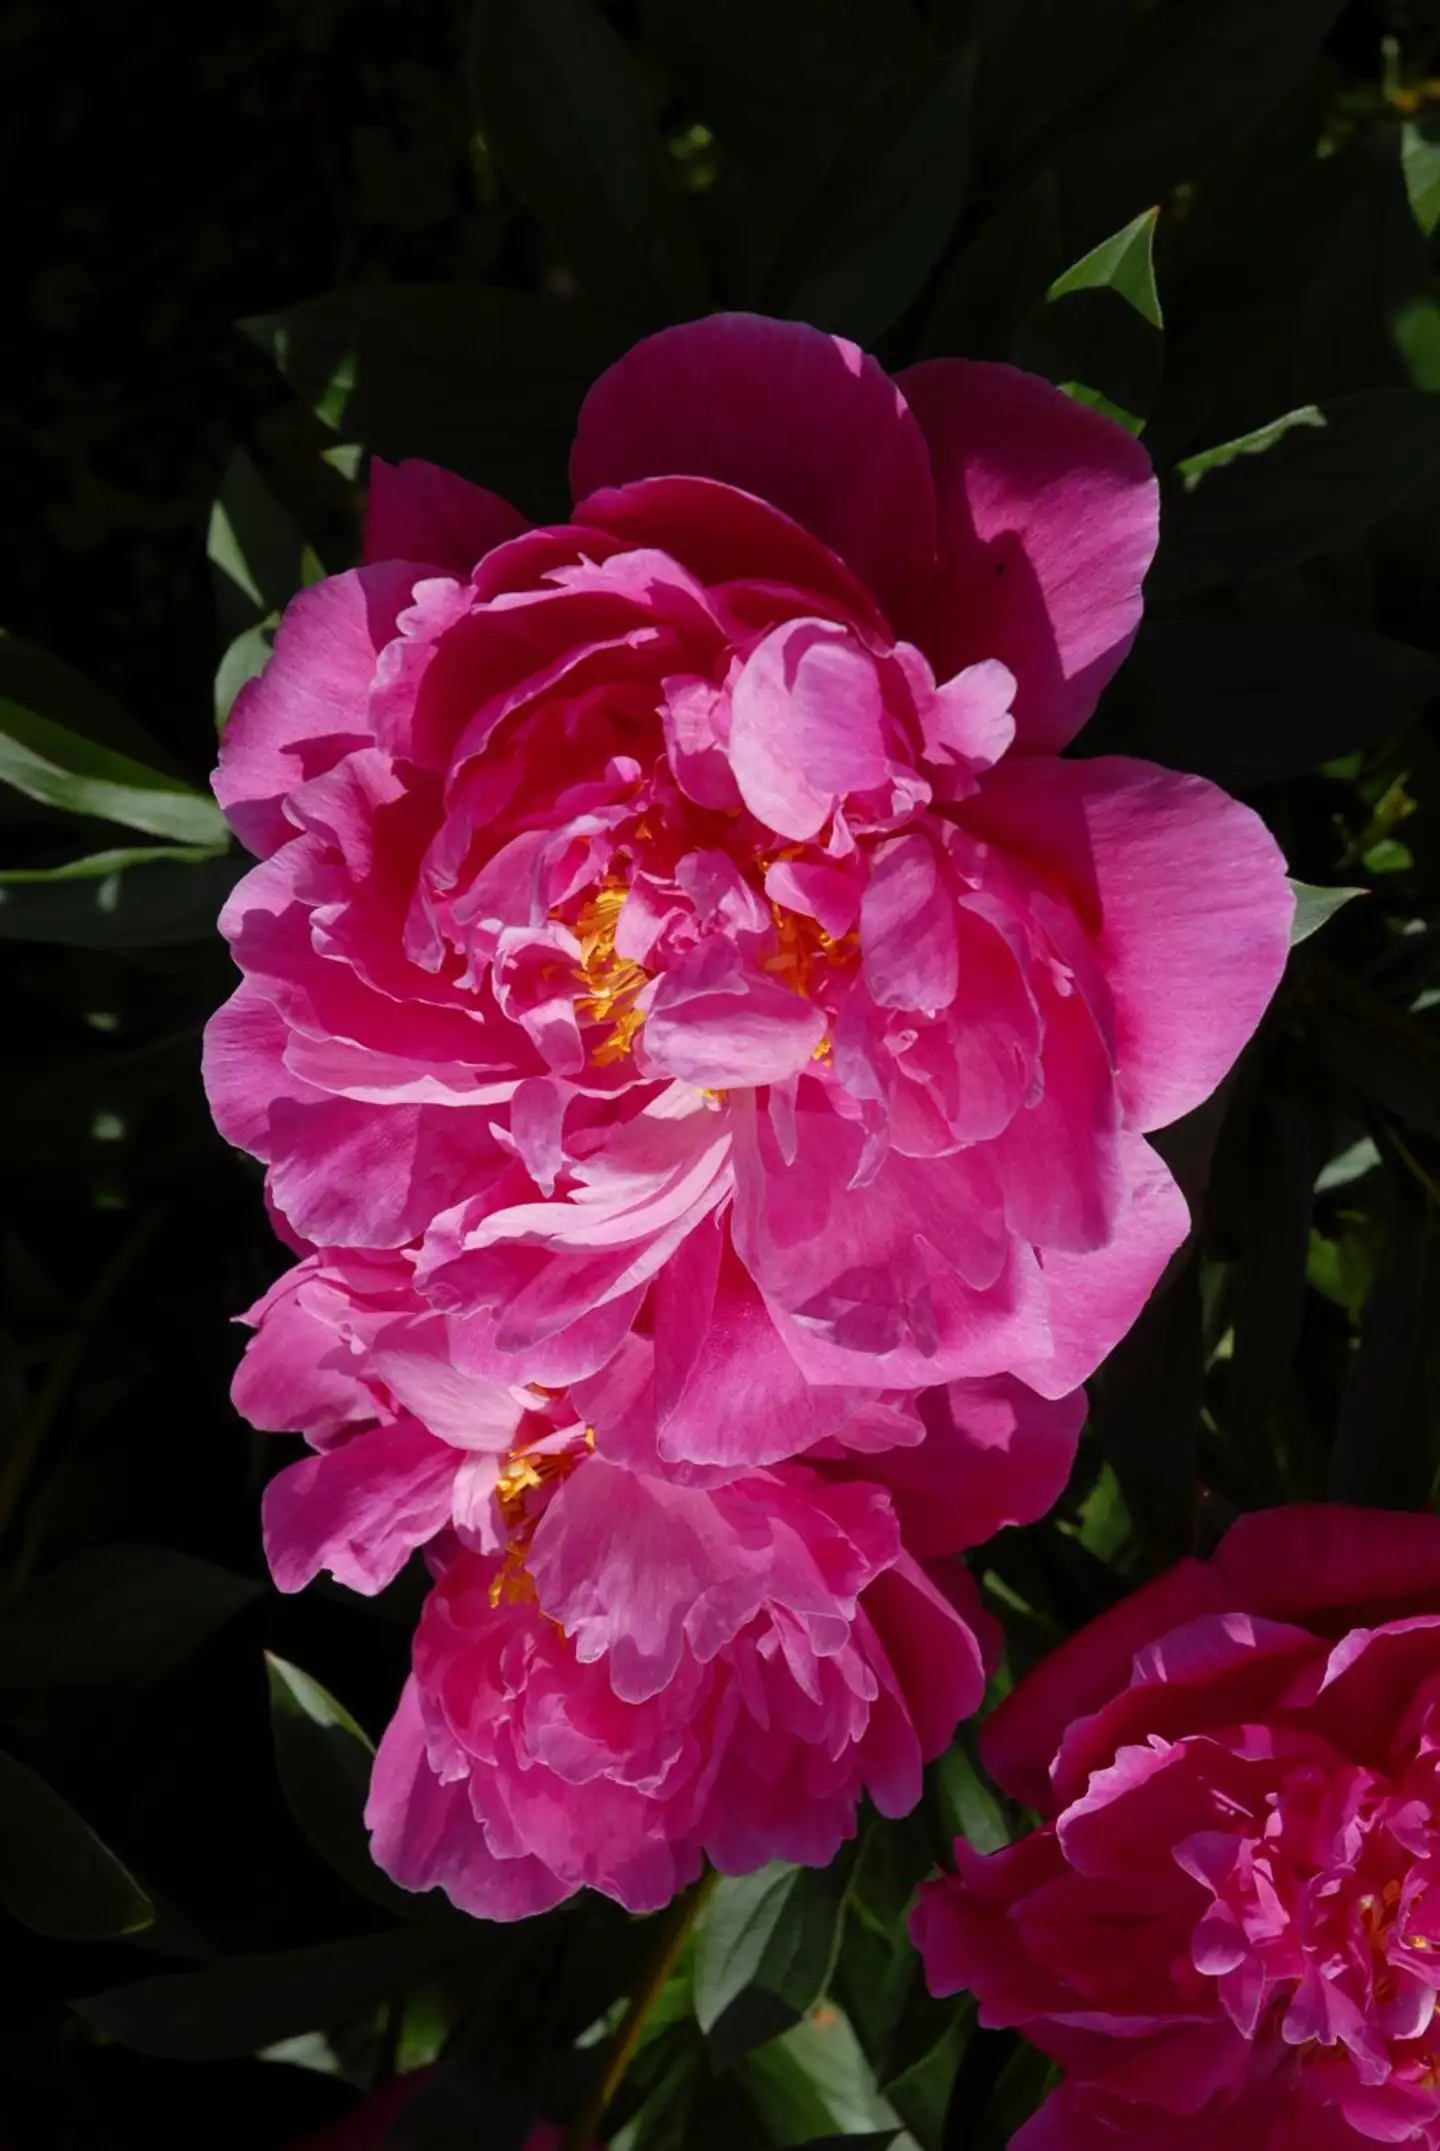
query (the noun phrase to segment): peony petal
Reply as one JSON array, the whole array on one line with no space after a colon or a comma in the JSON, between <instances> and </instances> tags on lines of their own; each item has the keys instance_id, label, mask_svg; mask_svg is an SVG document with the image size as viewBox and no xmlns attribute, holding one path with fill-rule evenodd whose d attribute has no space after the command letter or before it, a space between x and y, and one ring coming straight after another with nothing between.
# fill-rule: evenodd
<instances>
[{"instance_id":1,"label":"peony petal","mask_svg":"<svg viewBox=\"0 0 1440 2151\"><path fill-rule=\"evenodd\" d=\"M725 1090L778 1083L808 1067L825 1034L824 1012L788 988L749 969L731 943L716 935L697 944L664 972L647 1013L644 1032L644 1060L658 1072L701 1090Z\"/></svg>"},{"instance_id":2,"label":"peony petal","mask_svg":"<svg viewBox=\"0 0 1440 2151\"><path fill-rule=\"evenodd\" d=\"M302 783L334 766L347 752L372 744L369 698L382 650L397 636L397 615L409 604L420 566L393 560L330 577L302 591L289 604L276 637L273 655L262 674L242 687L223 730L213 787L217 800L243 843L265 857L295 833L283 810L286 799Z\"/></svg>"},{"instance_id":3,"label":"peony petal","mask_svg":"<svg viewBox=\"0 0 1440 2151\"><path fill-rule=\"evenodd\" d=\"M1129 649L1141 617L1141 585L1158 540L1158 491L1148 453L1126 430L1036 377L1004 365L941 358L907 369L898 382L928 440L939 512L941 568L929 612L929 632L917 635L942 680L981 660L998 659L1014 674L1017 750L1052 753L1071 739L1091 714L1100 691Z\"/></svg>"},{"instance_id":4,"label":"peony petal","mask_svg":"<svg viewBox=\"0 0 1440 2151\"><path fill-rule=\"evenodd\" d=\"M1108 1244L1082 1254L1046 1249L1043 1260L1050 1328L1049 1349L1042 1355L1014 1354L1010 1368L1022 1380L1048 1398L1065 1394L1089 1376L1132 1326L1191 1225L1187 1205L1168 1169L1141 1136L1124 1136L1119 1143L1129 1184L1129 1198Z\"/></svg>"},{"instance_id":5,"label":"peony petal","mask_svg":"<svg viewBox=\"0 0 1440 2151\"><path fill-rule=\"evenodd\" d=\"M1317 1503L1297 1505L1245 1515L1230 1527L1210 1558L1213 1569L1234 1595L1234 1602L1270 1618L1295 1621L1333 1637L1356 1625L1370 1626L1405 1615L1440 1612L1440 1516Z\"/></svg>"},{"instance_id":6,"label":"peony petal","mask_svg":"<svg viewBox=\"0 0 1440 2151\"><path fill-rule=\"evenodd\" d=\"M409 458L394 466L375 455L369 465L364 544L364 562L391 561L424 562L466 578L478 561L493 549L529 529L528 521L502 498L426 460Z\"/></svg>"},{"instance_id":7,"label":"peony petal","mask_svg":"<svg viewBox=\"0 0 1440 2151\"><path fill-rule=\"evenodd\" d=\"M860 924L865 982L873 999L883 1007L937 1015L954 1001L960 973L954 899L943 881L933 847L925 836L908 834L885 844L877 851L861 905Z\"/></svg>"},{"instance_id":8,"label":"peony petal","mask_svg":"<svg viewBox=\"0 0 1440 2151\"><path fill-rule=\"evenodd\" d=\"M352 1589L370 1596L392 1582L415 1549L435 1537L451 1521L451 1490L458 1458L415 1421L404 1420L353 1436L338 1446L286 1468L266 1486L263 1508L266 1553L276 1585L283 1592L297 1592L323 1568Z\"/></svg>"},{"instance_id":9,"label":"peony petal","mask_svg":"<svg viewBox=\"0 0 1440 2151\"><path fill-rule=\"evenodd\" d=\"M825 623L800 619L779 627L750 653L731 692L729 762L745 804L760 821L785 838L808 839L817 836L837 804L849 793L873 790L884 784L888 769L880 688L873 662Z\"/></svg>"},{"instance_id":10,"label":"peony petal","mask_svg":"<svg viewBox=\"0 0 1440 2151\"><path fill-rule=\"evenodd\" d=\"M1115 1007L1117 1080L1130 1123L1144 1130L1165 1126L1200 1103L1229 1070L1264 1013L1285 968L1294 903L1281 853L1258 816L1204 780L1116 756L1086 760L1011 760L985 779L979 796L964 807L966 827L1013 853L1030 854L1042 876L1062 877L1077 914L1090 925Z\"/></svg>"},{"instance_id":11,"label":"peony petal","mask_svg":"<svg viewBox=\"0 0 1440 2151\"><path fill-rule=\"evenodd\" d=\"M1095 1618L1037 1665L986 1722L982 1736L982 1752L989 1773L1012 1796L1044 1812L1054 1812L1049 1769L1071 1721L1091 1714L1128 1687L1136 1651L1156 1636L1198 1615L1227 1609L1231 1596L1207 1564L1187 1558Z\"/></svg>"},{"instance_id":12,"label":"peony petal","mask_svg":"<svg viewBox=\"0 0 1440 2151\"><path fill-rule=\"evenodd\" d=\"M690 475L717 479L769 501L840 556L888 607L904 604L934 571L935 507L925 443L900 393L873 360L845 341L799 323L728 313L667 329L637 345L600 378L582 406L570 465L574 497L581 503L597 490L651 477Z\"/></svg>"}]
</instances>

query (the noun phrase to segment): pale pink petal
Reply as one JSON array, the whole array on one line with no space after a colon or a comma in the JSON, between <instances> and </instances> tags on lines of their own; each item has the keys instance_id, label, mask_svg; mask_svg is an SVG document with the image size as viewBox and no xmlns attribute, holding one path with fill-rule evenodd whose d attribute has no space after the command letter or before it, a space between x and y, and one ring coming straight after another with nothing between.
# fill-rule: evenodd
<instances>
[{"instance_id":1,"label":"pale pink petal","mask_svg":"<svg viewBox=\"0 0 1440 2151\"><path fill-rule=\"evenodd\" d=\"M748 657L731 692L729 760L744 803L759 820L787 839L815 837L844 795L879 788L887 774L881 693L874 665L852 643L822 622L800 620L776 629Z\"/></svg>"},{"instance_id":2,"label":"pale pink petal","mask_svg":"<svg viewBox=\"0 0 1440 2151\"><path fill-rule=\"evenodd\" d=\"M748 967L730 941L715 935L697 944L665 971L646 1013L644 1047L646 1063L658 1072L702 1090L718 1090L778 1083L808 1067L826 1031L823 1012L785 986Z\"/></svg>"}]
</instances>

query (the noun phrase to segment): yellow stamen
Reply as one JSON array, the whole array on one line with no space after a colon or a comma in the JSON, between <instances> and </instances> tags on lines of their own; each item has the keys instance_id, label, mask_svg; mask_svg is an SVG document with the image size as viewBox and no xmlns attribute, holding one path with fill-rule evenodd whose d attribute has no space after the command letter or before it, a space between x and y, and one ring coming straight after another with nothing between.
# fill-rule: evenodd
<instances>
[{"instance_id":1,"label":"yellow stamen","mask_svg":"<svg viewBox=\"0 0 1440 2151\"><path fill-rule=\"evenodd\" d=\"M581 960L576 975L586 990L576 1001L577 1011L584 1020L612 1025L609 1034L591 1054L592 1065L604 1066L624 1058L630 1052L633 1039L643 1022L643 1013L632 1005L650 976L639 963L616 953L615 942L620 915L630 889L627 876L612 870L587 899L572 926L581 946Z\"/></svg>"},{"instance_id":2,"label":"yellow stamen","mask_svg":"<svg viewBox=\"0 0 1440 2151\"><path fill-rule=\"evenodd\" d=\"M583 1450L541 1451L522 1446L510 1451L496 1483L496 1503L508 1537L502 1566L492 1579L489 1592L490 1606L533 1602L538 1596L525 1562L540 1517L530 1513L528 1494L554 1481L568 1477L585 1454L595 1449L594 1428L586 1427Z\"/></svg>"}]
</instances>

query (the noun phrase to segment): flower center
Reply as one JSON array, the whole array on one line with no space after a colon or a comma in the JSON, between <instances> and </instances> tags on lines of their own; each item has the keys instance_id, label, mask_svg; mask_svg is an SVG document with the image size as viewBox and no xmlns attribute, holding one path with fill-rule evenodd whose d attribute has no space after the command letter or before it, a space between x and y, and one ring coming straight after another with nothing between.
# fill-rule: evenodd
<instances>
[{"instance_id":1,"label":"flower center","mask_svg":"<svg viewBox=\"0 0 1440 2151\"><path fill-rule=\"evenodd\" d=\"M615 945L618 923L628 892L628 877L612 869L585 902L572 928L581 944L581 960L576 973L585 990L576 1003L580 1016L594 1023L611 1025L608 1035L589 1054L593 1064L601 1067L625 1058L644 1019L634 1002L650 976L639 963L618 954Z\"/></svg>"},{"instance_id":2,"label":"flower center","mask_svg":"<svg viewBox=\"0 0 1440 2151\"><path fill-rule=\"evenodd\" d=\"M534 1603L538 1594L525 1562L545 1504L532 1498L535 1494L550 1491L569 1476L595 1446L594 1429L586 1426L582 1444L554 1451L521 1444L509 1452L496 1484L495 1501L507 1536L502 1566L490 1583L490 1605Z\"/></svg>"}]
</instances>

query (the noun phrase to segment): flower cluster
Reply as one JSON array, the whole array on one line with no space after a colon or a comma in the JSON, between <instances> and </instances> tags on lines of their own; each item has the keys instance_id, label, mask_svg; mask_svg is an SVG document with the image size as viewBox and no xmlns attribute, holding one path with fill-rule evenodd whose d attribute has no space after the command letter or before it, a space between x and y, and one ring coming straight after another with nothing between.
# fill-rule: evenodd
<instances>
[{"instance_id":1,"label":"flower cluster","mask_svg":"<svg viewBox=\"0 0 1440 2151\"><path fill-rule=\"evenodd\" d=\"M587 1883L636 1906L660 1903L707 1858L726 1869L832 1856L863 1793L897 1813L982 1689L987 1629L956 1553L1054 1501L1074 1450L1083 1381L1131 1323L1188 1226L1184 1201L1146 1136L1206 1097L1252 1032L1284 967L1292 905L1278 851L1257 818L1205 782L1120 758L1060 758L1134 637L1158 511L1148 457L1123 429L1042 382L1001 366L937 360L893 380L850 344L796 324L722 315L650 338L598 381L578 421L570 523L533 529L502 501L428 465L373 466L365 565L302 592L225 730L216 793L258 858L222 918L244 981L207 1035L207 1085L221 1131L265 1162L272 1212L303 1260L263 1303L236 1398L256 1424L304 1432L315 1453L271 1486L266 1529L277 1580L293 1589L319 1568L375 1591L420 1547L436 1580L416 1637L413 1678L379 1754L369 1812L377 1857L397 1878L498 1918L530 1912Z\"/></svg>"},{"instance_id":2,"label":"flower cluster","mask_svg":"<svg viewBox=\"0 0 1440 2151\"><path fill-rule=\"evenodd\" d=\"M1370 2141L1440 2147L1440 1518L1321 1507L1265 1511L1235 1523L1209 1562L1186 1561L1065 1643L996 1711L983 1736L991 1774L1047 1819L1035 1833L988 1857L957 1844L957 1875L925 1891L913 1925L934 1991L974 1990L985 2025L1018 2026L1067 2071L1063 2086L1011 2143L1016 2151L1341 2151Z\"/></svg>"}]
</instances>

